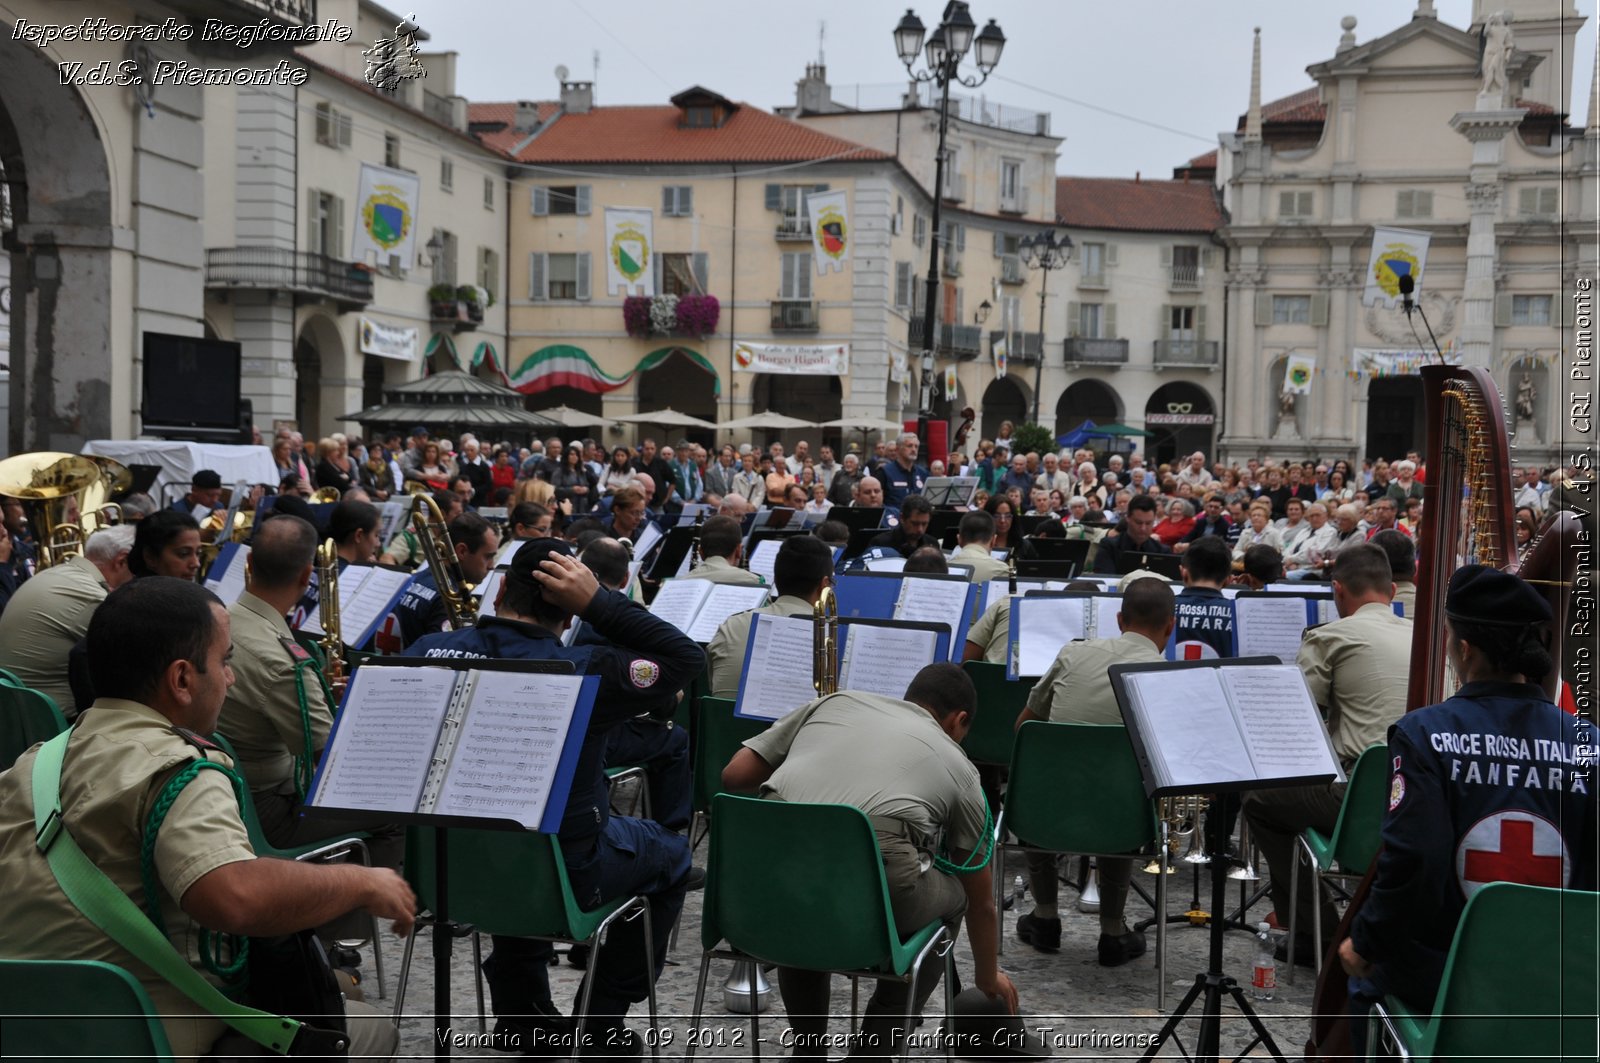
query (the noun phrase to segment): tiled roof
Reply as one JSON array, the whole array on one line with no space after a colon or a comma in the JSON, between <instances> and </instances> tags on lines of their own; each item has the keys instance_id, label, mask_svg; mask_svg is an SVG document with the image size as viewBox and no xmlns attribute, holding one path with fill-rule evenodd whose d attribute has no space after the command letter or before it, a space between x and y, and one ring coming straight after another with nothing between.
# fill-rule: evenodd
<instances>
[{"instance_id":1,"label":"tiled roof","mask_svg":"<svg viewBox=\"0 0 1600 1063\"><path fill-rule=\"evenodd\" d=\"M493 145L483 144L481 140L449 125L438 121L420 111L414 110L387 94L378 90L362 80L349 76L334 68L313 59L301 51L295 51L295 58L309 68L348 85L409 115L414 119L428 123L443 131L479 146L485 146L495 151L503 150Z\"/></svg>"},{"instance_id":2,"label":"tiled roof","mask_svg":"<svg viewBox=\"0 0 1600 1063\"><path fill-rule=\"evenodd\" d=\"M487 126L499 124L499 129L476 129L472 135L492 149L510 155L517 145L528 138L528 131L519 131L514 128L518 101L503 102L468 102L468 126ZM536 101L536 118L541 125L560 111L560 103L555 101Z\"/></svg>"},{"instance_id":3,"label":"tiled roof","mask_svg":"<svg viewBox=\"0 0 1600 1063\"><path fill-rule=\"evenodd\" d=\"M1199 169L1210 168L1214 169L1218 163L1218 149L1213 149L1209 152L1193 157L1183 167Z\"/></svg>"},{"instance_id":4,"label":"tiled roof","mask_svg":"<svg viewBox=\"0 0 1600 1063\"><path fill-rule=\"evenodd\" d=\"M1056 180L1056 213L1060 224L1077 228L1156 232L1213 232L1225 222L1210 183L1161 180L1144 180L1062 177Z\"/></svg>"},{"instance_id":5,"label":"tiled roof","mask_svg":"<svg viewBox=\"0 0 1600 1063\"><path fill-rule=\"evenodd\" d=\"M1263 124L1306 122L1320 122L1326 119L1326 107L1320 100L1320 90L1316 86L1262 105ZM1246 124L1246 115L1240 114L1236 128L1242 130Z\"/></svg>"},{"instance_id":6,"label":"tiled roof","mask_svg":"<svg viewBox=\"0 0 1600 1063\"><path fill-rule=\"evenodd\" d=\"M1530 116L1549 116L1558 113L1549 104L1518 98L1514 101L1513 107L1527 109Z\"/></svg>"},{"instance_id":7,"label":"tiled roof","mask_svg":"<svg viewBox=\"0 0 1600 1063\"><path fill-rule=\"evenodd\" d=\"M843 158L853 160L889 160L891 155L816 130L749 105L739 105L718 128L685 128L680 123L684 112L675 106L628 106L598 107L584 114L561 114L517 154L518 161L558 163L663 163L780 162Z\"/></svg>"}]
</instances>

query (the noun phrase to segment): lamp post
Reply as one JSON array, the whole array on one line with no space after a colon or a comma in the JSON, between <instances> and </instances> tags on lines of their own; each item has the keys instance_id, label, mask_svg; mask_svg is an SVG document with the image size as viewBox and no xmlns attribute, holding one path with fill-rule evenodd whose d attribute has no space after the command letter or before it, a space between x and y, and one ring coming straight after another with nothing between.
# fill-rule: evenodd
<instances>
[{"instance_id":1,"label":"lamp post","mask_svg":"<svg viewBox=\"0 0 1600 1063\"><path fill-rule=\"evenodd\" d=\"M983 84L998 63L1005 44L1005 36L993 19L978 33L965 0L949 0L938 25L924 43L925 26L909 7L893 32L897 53L914 82L936 84L940 93L939 121L932 212L932 234L925 290L923 341L920 357L920 385L918 433L926 445L928 423L931 419L935 384L936 307L938 286L941 211L949 112L950 82L955 81L971 89ZM962 77L958 68L970 49L979 73ZM925 69L918 71L913 68L919 54L924 56Z\"/></svg>"},{"instance_id":2,"label":"lamp post","mask_svg":"<svg viewBox=\"0 0 1600 1063\"><path fill-rule=\"evenodd\" d=\"M1036 362L1032 422L1040 424L1040 393L1042 385L1042 369L1045 355L1044 348L1045 320L1048 277L1051 271L1064 267L1069 260L1074 246L1070 236L1064 233L1058 238L1054 231L1041 231L1021 240L1018 251L1027 268L1043 270L1039 295L1040 306L1039 331L1041 339L1039 356Z\"/></svg>"}]
</instances>

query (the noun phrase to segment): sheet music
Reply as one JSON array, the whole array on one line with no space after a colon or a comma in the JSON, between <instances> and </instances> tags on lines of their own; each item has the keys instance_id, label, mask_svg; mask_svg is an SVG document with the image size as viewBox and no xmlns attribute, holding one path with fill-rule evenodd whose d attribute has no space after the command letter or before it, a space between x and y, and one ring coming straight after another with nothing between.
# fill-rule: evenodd
<instances>
[{"instance_id":1,"label":"sheet music","mask_svg":"<svg viewBox=\"0 0 1600 1063\"><path fill-rule=\"evenodd\" d=\"M444 784L432 809L435 814L512 819L529 829L538 829L551 793L582 679L578 676L502 671L477 672Z\"/></svg>"},{"instance_id":2,"label":"sheet music","mask_svg":"<svg viewBox=\"0 0 1600 1063\"><path fill-rule=\"evenodd\" d=\"M633 545L632 556L639 559L644 559L648 557L651 550L664 538L664 534L660 528L653 520L642 526Z\"/></svg>"},{"instance_id":3,"label":"sheet music","mask_svg":"<svg viewBox=\"0 0 1600 1063\"><path fill-rule=\"evenodd\" d=\"M762 586L747 586L732 584L714 584L706 580L692 580L687 582L708 584L712 588L701 604L693 622L684 632L697 643L710 643L723 622L736 613L754 609L765 604L769 596L769 588Z\"/></svg>"},{"instance_id":4,"label":"sheet music","mask_svg":"<svg viewBox=\"0 0 1600 1063\"><path fill-rule=\"evenodd\" d=\"M804 617L785 617L759 613L752 616L751 643L748 665L741 677L736 704L737 711L744 715L776 720L814 699L816 695L813 685L813 621Z\"/></svg>"},{"instance_id":5,"label":"sheet music","mask_svg":"<svg viewBox=\"0 0 1600 1063\"><path fill-rule=\"evenodd\" d=\"M1231 696L1247 748L1254 763L1257 778L1284 778L1339 773L1324 725L1298 668L1291 664L1271 666L1226 667L1219 669L1222 684Z\"/></svg>"},{"instance_id":6,"label":"sheet music","mask_svg":"<svg viewBox=\"0 0 1600 1063\"><path fill-rule=\"evenodd\" d=\"M695 617L711 591L713 584L706 580L674 580L664 581L648 608L651 613L671 624L681 632L687 632L692 625Z\"/></svg>"},{"instance_id":7,"label":"sheet music","mask_svg":"<svg viewBox=\"0 0 1600 1063\"><path fill-rule=\"evenodd\" d=\"M477 617L493 616L495 612L495 602L507 570L502 568L497 568L490 571L479 588L480 594L477 612Z\"/></svg>"},{"instance_id":8,"label":"sheet music","mask_svg":"<svg viewBox=\"0 0 1600 1063\"><path fill-rule=\"evenodd\" d=\"M365 667L356 670L322 767L322 784L314 796L314 805L338 808L401 812L417 812L443 723L459 673L445 668L413 667Z\"/></svg>"},{"instance_id":9,"label":"sheet music","mask_svg":"<svg viewBox=\"0 0 1600 1063\"><path fill-rule=\"evenodd\" d=\"M997 601L1009 593L1009 579L1002 578L987 581L984 585L984 595L981 613L986 611ZM1049 589L1047 581L1038 579L1017 579L1017 592L1020 596L1030 590L1042 590Z\"/></svg>"},{"instance_id":10,"label":"sheet music","mask_svg":"<svg viewBox=\"0 0 1600 1063\"><path fill-rule=\"evenodd\" d=\"M886 627L870 624L850 624L845 627L845 657L840 669L838 686L840 690L858 690L902 699L915 676L923 667L936 661L937 633L932 631Z\"/></svg>"},{"instance_id":11,"label":"sheet music","mask_svg":"<svg viewBox=\"0 0 1600 1063\"><path fill-rule=\"evenodd\" d=\"M205 583L206 588L214 593L227 606L232 606L246 589L246 577L247 560L251 549L248 545L238 544L230 556L226 567L219 577L212 577L209 573Z\"/></svg>"},{"instance_id":12,"label":"sheet music","mask_svg":"<svg viewBox=\"0 0 1600 1063\"><path fill-rule=\"evenodd\" d=\"M775 584L774 569L776 557L781 545L781 540L768 538L760 541L749 557L748 570L762 576L767 585L771 586Z\"/></svg>"},{"instance_id":13,"label":"sheet music","mask_svg":"<svg viewBox=\"0 0 1600 1063\"><path fill-rule=\"evenodd\" d=\"M694 550L691 548L684 556L674 574L674 578L680 578L691 572L694 556Z\"/></svg>"},{"instance_id":14,"label":"sheet music","mask_svg":"<svg viewBox=\"0 0 1600 1063\"><path fill-rule=\"evenodd\" d=\"M1141 720L1139 730L1164 786L1180 787L1256 778L1255 769L1215 668L1190 668L1130 673L1125 680L1134 695Z\"/></svg>"},{"instance_id":15,"label":"sheet music","mask_svg":"<svg viewBox=\"0 0 1600 1063\"><path fill-rule=\"evenodd\" d=\"M868 571L898 573L903 571L907 559L898 555L870 558L866 560L865 567Z\"/></svg>"},{"instance_id":16,"label":"sheet music","mask_svg":"<svg viewBox=\"0 0 1600 1063\"><path fill-rule=\"evenodd\" d=\"M1021 597L1012 599L1010 622L1013 642L1017 645L1016 673L1024 678L1042 676L1056 658L1063 646L1071 641L1084 638L1088 598L1033 598Z\"/></svg>"},{"instance_id":17,"label":"sheet music","mask_svg":"<svg viewBox=\"0 0 1600 1063\"><path fill-rule=\"evenodd\" d=\"M1290 664L1296 659L1306 626L1307 607L1305 598L1276 595L1262 598L1247 597L1234 599L1235 625L1239 656L1274 656Z\"/></svg>"},{"instance_id":18,"label":"sheet music","mask_svg":"<svg viewBox=\"0 0 1600 1063\"><path fill-rule=\"evenodd\" d=\"M1122 599L1120 595L1098 595L1091 598L1094 604L1096 625L1093 637L1101 639L1120 637L1121 629L1117 617L1122 607Z\"/></svg>"},{"instance_id":19,"label":"sheet music","mask_svg":"<svg viewBox=\"0 0 1600 1063\"><path fill-rule=\"evenodd\" d=\"M912 576L903 580L892 618L896 620L942 624L949 629L952 650L958 652L962 645L957 639L965 617L970 583L962 580L919 578Z\"/></svg>"},{"instance_id":20,"label":"sheet music","mask_svg":"<svg viewBox=\"0 0 1600 1063\"><path fill-rule=\"evenodd\" d=\"M1316 597L1317 620L1318 624L1329 623L1340 618L1337 609L1335 601L1331 597Z\"/></svg>"},{"instance_id":21,"label":"sheet music","mask_svg":"<svg viewBox=\"0 0 1600 1063\"><path fill-rule=\"evenodd\" d=\"M339 575L340 624L342 635L350 646L360 646L366 641L367 635L382 619L391 604L414 577L411 573L374 566L352 566ZM346 576L351 573L362 573L358 581L348 581ZM347 583L353 584L347 592Z\"/></svg>"},{"instance_id":22,"label":"sheet music","mask_svg":"<svg viewBox=\"0 0 1600 1063\"><path fill-rule=\"evenodd\" d=\"M525 543L532 540L513 539L503 545L496 559L496 566L509 566L517 552Z\"/></svg>"},{"instance_id":23,"label":"sheet music","mask_svg":"<svg viewBox=\"0 0 1600 1063\"><path fill-rule=\"evenodd\" d=\"M386 501L377 505L380 511L380 542L386 544L397 534L402 524L407 522L409 515L409 506L396 501Z\"/></svg>"}]
</instances>

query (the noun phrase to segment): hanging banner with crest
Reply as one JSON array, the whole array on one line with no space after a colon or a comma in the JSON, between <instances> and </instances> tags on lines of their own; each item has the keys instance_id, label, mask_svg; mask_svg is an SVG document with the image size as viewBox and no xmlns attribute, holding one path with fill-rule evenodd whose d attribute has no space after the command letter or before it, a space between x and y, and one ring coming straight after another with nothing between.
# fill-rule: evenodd
<instances>
[{"instance_id":1,"label":"hanging banner with crest","mask_svg":"<svg viewBox=\"0 0 1600 1063\"><path fill-rule=\"evenodd\" d=\"M353 228L352 261L358 263L373 262L386 265L392 256L397 257L402 269L409 269L414 262L420 182L416 175L363 162L360 172L357 198L359 221Z\"/></svg>"},{"instance_id":2,"label":"hanging banner with crest","mask_svg":"<svg viewBox=\"0 0 1600 1063\"><path fill-rule=\"evenodd\" d=\"M830 271L843 272L850 257L851 234L846 190L809 194L807 198L807 208L811 219L816 273L820 276Z\"/></svg>"},{"instance_id":3,"label":"hanging banner with crest","mask_svg":"<svg viewBox=\"0 0 1600 1063\"><path fill-rule=\"evenodd\" d=\"M1375 227L1362 301L1367 307L1379 304L1392 308L1401 304L1400 278L1409 275L1419 296L1421 291L1430 238L1430 234L1416 230L1382 227Z\"/></svg>"},{"instance_id":4,"label":"hanging banner with crest","mask_svg":"<svg viewBox=\"0 0 1600 1063\"><path fill-rule=\"evenodd\" d=\"M1311 394L1316 366L1316 358L1314 354L1302 352L1292 352L1286 360L1283 392L1299 395Z\"/></svg>"},{"instance_id":5,"label":"hanging banner with crest","mask_svg":"<svg viewBox=\"0 0 1600 1063\"><path fill-rule=\"evenodd\" d=\"M654 254L653 237L653 212L648 209L606 207L605 212L605 229L608 295L655 295L652 258Z\"/></svg>"}]
</instances>

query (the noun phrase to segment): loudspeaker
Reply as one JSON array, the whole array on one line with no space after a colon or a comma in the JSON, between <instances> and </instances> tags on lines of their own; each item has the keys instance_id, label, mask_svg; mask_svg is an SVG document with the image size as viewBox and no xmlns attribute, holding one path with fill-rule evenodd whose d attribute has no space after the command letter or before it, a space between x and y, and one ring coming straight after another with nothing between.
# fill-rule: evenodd
<instances>
[{"instance_id":1,"label":"loudspeaker","mask_svg":"<svg viewBox=\"0 0 1600 1063\"><path fill-rule=\"evenodd\" d=\"M147 332L143 333L143 387L141 417L146 433L183 436L197 430L213 441L219 431L231 437L240 429L242 413L240 391L241 347L238 342Z\"/></svg>"}]
</instances>

